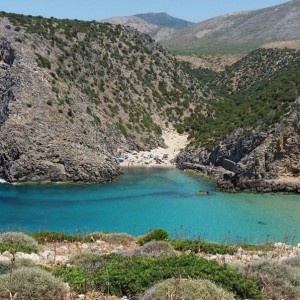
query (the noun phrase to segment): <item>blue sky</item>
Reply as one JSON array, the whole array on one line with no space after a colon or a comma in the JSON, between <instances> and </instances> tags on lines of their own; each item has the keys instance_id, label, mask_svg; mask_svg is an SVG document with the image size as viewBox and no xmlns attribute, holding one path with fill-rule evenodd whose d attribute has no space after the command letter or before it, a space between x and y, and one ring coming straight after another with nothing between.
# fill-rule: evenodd
<instances>
[{"instance_id":1,"label":"blue sky","mask_svg":"<svg viewBox=\"0 0 300 300\"><path fill-rule=\"evenodd\" d=\"M227 13L261 8L275 5L287 2L286 0L198 0L0 0L0 10L4 11L34 15L40 15L47 17L65 18L87 20L99 20L115 16L126 16L139 13L154 12L166 12L173 16L196 22Z\"/></svg>"}]
</instances>

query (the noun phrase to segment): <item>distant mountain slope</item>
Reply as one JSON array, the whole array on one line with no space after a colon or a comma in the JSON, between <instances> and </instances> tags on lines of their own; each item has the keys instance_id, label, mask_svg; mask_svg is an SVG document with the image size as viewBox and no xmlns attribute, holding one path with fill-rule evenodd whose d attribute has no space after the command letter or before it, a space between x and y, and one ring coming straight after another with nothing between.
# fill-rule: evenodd
<instances>
[{"instance_id":1,"label":"distant mountain slope","mask_svg":"<svg viewBox=\"0 0 300 300\"><path fill-rule=\"evenodd\" d=\"M164 27L172 28L178 30L184 29L190 26L194 23L177 18L171 16L166 13L148 13L144 14L136 14L135 16L140 18L149 23Z\"/></svg>"},{"instance_id":2,"label":"distant mountain slope","mask_svg":"<svg viewBox=\"0 0 300 300\"><path fill-rule=\"evenodd\" d=\"M167 39L173 34L180 30L184 29L193 24L193 23L173 17L165 13L149 13L145 14L138 14L133 16L113 17L109 19L103 20L116 25L117 24L134 28L141 32L149 35L157 41L159 41L163 39Z\"/></svg>"},{"instance_id":3,"label":"distant mountain slope","mask_svg":"<svg viewBox=\"0 0 300 300\"><path fill-rule=\"evenodd\" d=\"M246 53L267 43L282 41L292 40L300 38L300 0L294 0L281 5L253 11L230 14L210 19L193 25L175 34L170 39L161 42L172 51L180 53Z\"/></svg>"}]
</instances>

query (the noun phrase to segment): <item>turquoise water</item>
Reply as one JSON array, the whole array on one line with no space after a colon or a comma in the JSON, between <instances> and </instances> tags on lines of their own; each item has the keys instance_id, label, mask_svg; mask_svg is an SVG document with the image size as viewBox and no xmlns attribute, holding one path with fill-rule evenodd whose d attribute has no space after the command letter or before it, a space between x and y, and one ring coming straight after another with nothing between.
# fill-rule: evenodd
<instances>
[{"instance_id":1,"label":"turquoise water","mask_svg":"<svg viewBox=\"0 0 300 300\"><path fill-rule=\"evenodd\" d=\"M289 242L300 242L300 197L296 195L252 194L243 193L233 194L216 192L214 186L211 182L195 178L175 169L131 169L112 183L103 185L67 185L59 184L14 186L6 184L0 184L0 229L5 230L17 230L30 231L45 230L66 231L70 233L98 231L125 232L135 235L143 234L152 229L160 227L166 229L172 236L178 235L182 238L202 237L206 240L224 242L229 241L263 242L267 240L282 241L289 237ZM199 196L195 193L201 189L210 191L210 196Z\"/></svg>"}]
</instances>

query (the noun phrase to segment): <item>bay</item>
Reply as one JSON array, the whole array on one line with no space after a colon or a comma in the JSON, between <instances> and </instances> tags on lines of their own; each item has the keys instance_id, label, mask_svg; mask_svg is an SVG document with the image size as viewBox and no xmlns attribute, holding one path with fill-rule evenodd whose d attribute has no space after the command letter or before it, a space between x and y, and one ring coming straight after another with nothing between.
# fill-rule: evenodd
<instances>
[{"instance_id":1,"label":"bay","mask_svg":"<svg viewBox=\"0 0 300 300\"><path fill-rule=\"evenodd\" d=\"M173 237L188 238L201 238L208 241L227 242L250 242L255 243L269 241L285 241L291 243L300 243L300 196L283 194L225 193L217 192L212 182L194 177L176 169L142 168L125 169L125 173L111 183L105 184L84 185L76 184L14 185L0 184L0 227L2 231L13 230L21 230L26 232L37 231L62 231L70 233L83 233L96 231L115 232L125 232L137 236L155 228L162 228L168 231ZM200 196L196 194L200 190L208 191L209 195Z\"/></svg>"}]
</instances>

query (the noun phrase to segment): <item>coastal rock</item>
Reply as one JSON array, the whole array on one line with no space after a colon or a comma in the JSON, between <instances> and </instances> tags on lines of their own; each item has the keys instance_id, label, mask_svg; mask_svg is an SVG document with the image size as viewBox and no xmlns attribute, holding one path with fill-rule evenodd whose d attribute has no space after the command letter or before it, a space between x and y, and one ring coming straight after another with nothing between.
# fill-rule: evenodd
<instances>
[{"instance_id":1,"label":"coastal rock","mask_svg":"<svg viewBox=\"0 0 300 300\"><path fill-rule=\"evenodd\" d=\"M246 190L258 192L285 192L300 193L299 169L300 153L299 149L300 139L300 109L296 109L285 116L285 118L267 133L263 132L243 129L238 129L228 136L218 145L211 152L204 148L195 149L181 153L177 158L177 166L182 169L191 169L196 170L217 180L217 188L224 191L239 191Z\"/></svg>"}]
</instances>

